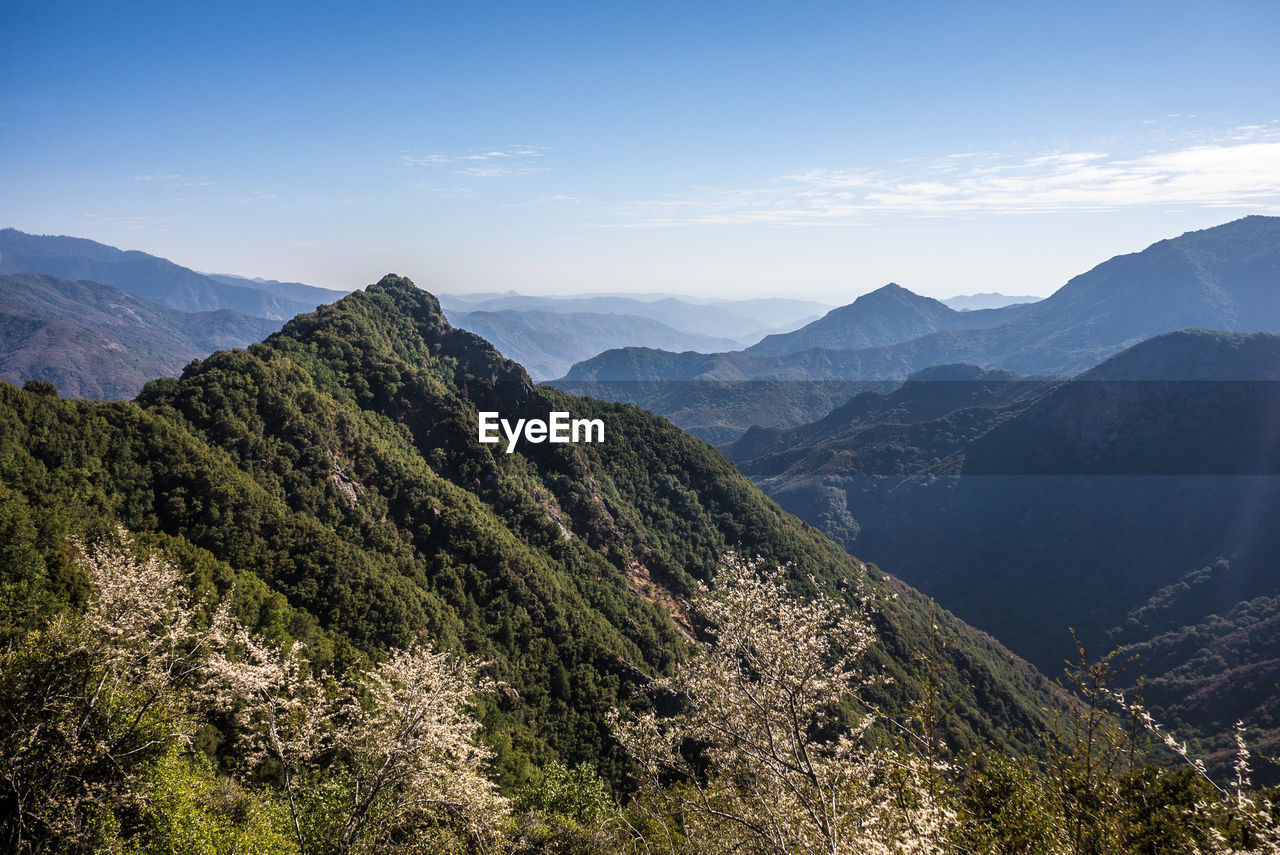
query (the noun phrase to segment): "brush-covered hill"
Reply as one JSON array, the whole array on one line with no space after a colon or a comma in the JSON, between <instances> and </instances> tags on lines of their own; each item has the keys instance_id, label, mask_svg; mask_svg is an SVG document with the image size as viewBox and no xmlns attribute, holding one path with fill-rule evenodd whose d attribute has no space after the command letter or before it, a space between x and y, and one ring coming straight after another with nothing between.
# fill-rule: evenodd
<instances>
[{"instance_id":1,"label":"brush-covered hill","mask_svg":"<svg viewBox=\"0 0 1280 855\"><path fill-rule=\"evenodd\" d=\"M227 309L208 312L183 312L139 298L112 287L89 281L73 282L39 274L0 275L0 378L19 385L32 378L52 382L67 396L109 399L133 398L148 380L161 376L176 376L188 362L222 348L243 347L279 329L282 323Z\"/></svg>"},{"instance_id":2,"label":"brush-covered hill","mask_svg":"<svg viewBox=\"0 0 1280 855\"><path fill-rule=\"evenodd\" d=\"M221 351L188 366L180 378L153 381L134 402L108 403L62 400L44 383L0 387L0 517L5 555L0 623L13 633L40 613L82 596L83 584L66 563L65 538L118 523L160 542L205 585L248 578L240 609L273 636L303 638L327 668L429 635L436 643L486 659L505 688L480 710L500 778L509 784L522 780L535 762L592 760L616 776L619 762L604 719L610 707L639 703L645 683L683 654L687 643L681 599L730 550L793 565L798 586L814 585L838 594L864 584L873 597L879 639L873 661L893 681L879 689L887 709L900 710L923 694L918 653L930 646L931 611L924 597L847 554L822 534L781 511L713 449L639 408L572 396L539 386L480 337L450 327L434 297L391 275L375 285L289 322L280 332L246 350ZM1015 748L1034 743L1052 703L1041 678L989 639L942 613L937 638L946 644L934 676L957 705L948 725L954 745L962 751L993 739ZM605 422L605 442L595 444L521 444L514 453L477 441L477 411L496 410L505 418L540 417L559 410Z\"/></svg>"},{"instance_id":3,"label":"brush-covered hill","mask_svg":"<svg viewBox=\"0 0 1280 855\"><path fill-rule=\"evenodd\" d=\"M41 273L68 280L87 280L106 284L161 305L187 312L198 312L231 309L258 317L281 321L337 298L341 293L318 288L300 292L290 282L279 292L273 290L272 283L212 277L140 251L126 251L90 240L76 237L32 235L9 228L0 230L0 273Z\"/></svg>"},{"instance_id":4,"label":"brush-covered hill","mask_svg":"<svg viewBox=\"0 0 1280 855\"><path fill-rule=\"evenodd\" d=\"M967 381L912 382L888 396L864 395L815 425L784 432L751 431L729 450L741 468L784 507L839 538L849 550L888 567L1040 667L1048 670L1074 652L1068 627L1098 654L1120 643L1139 655L1126 677L1146 676L1146 694L1168 723L1190 733L1225 735L1237 718L1260 730L1271 749L1280 743L1276 684L1280 679L1280 564L1280 529L1271 523L1280 511L1280 336L1189 330L1159 336L1125 351L1072 381L1055 383Z\"/></svg>"}]
</instances>

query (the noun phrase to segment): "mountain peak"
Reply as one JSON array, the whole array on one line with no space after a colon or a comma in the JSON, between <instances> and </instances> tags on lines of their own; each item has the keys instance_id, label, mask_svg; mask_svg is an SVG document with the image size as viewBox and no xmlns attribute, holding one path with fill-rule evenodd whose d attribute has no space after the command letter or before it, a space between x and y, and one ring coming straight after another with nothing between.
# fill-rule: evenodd
<instances>
[{"instance_id":1,"label":"mountain peak","mask_svg":"<svg viewBox=\"0 0 1280 855\"><path fill-rule=\"evenodd\" d=\"M500 386L523 397L533 385L521 366L503 357L485 339L450 325L436 297L399 274L387 274L376 283L316 310L296 317L265 342L313 366L323 364L316 372L330 381L327 392L352 395L365 407L372 401L397 398L421 371L434 378L452 393L465 397L486 394ZM412 375L405 372L401 365L412 366Z\"/></svg>"},{"instance_id":2,"label":"mountain peak","mask_svg":"<svg viewBox=\"0 0 1280 855\"><path fill-rule=\"evenodd\" d=\"M939 331L996 326L1012 316L995 310L984 313L961 313L932 298L917 294L893 281L859 297L851 303L831 310L823 317L794 332L769 336L747 350L754 355L778 356L815 348L840 351L886 346L904 342Z\"/></svg>"},{"instance_id":3,"label":"mountain peak","mask_svg":"<svg viewBox=\"0 0 1280 855\"><path fill-rule=\"evenodd\" d=\"M421 290L409 278L393 273L388 273L381 278L378 282L368 286L367 290L382 290L412 292ZM433 295L431 299L435 299Z\"/></svg>"}]
</instances>

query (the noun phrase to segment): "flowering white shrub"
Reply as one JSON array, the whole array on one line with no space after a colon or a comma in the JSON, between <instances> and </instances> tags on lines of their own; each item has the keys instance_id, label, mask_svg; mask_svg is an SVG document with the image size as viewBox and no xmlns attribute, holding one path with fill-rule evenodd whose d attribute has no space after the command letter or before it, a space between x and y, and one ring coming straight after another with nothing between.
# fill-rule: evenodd
<instances>
[{"instance_id":1,"label":"flowering white shrub","mask_svg":"<svg viewBox=\"0 0 1280 855\"><path fill-rule=\"evenodd\" d=\"M1208 855L1280 855L1280 827L1272 817L1272 803L1250 791L1251 755L1244 734L1244 722L1236 721L1233 730L1236 757L1232 767L1234 777L1226 787L1220 785L1210 775L1203 759L1192 756L1186 741L1180 742L1160 725L1140 701L1127 700L1122 692L1107 690L1106 695L1159 742L1193 769L1198 777L1217 791L1220 801L1216 804L1202 802L1195 807L1200 812L1222 814L1226 822L1218 822L1212 827ZM1229 841L1218 826L1232 826L1239 841Z\"/></svg>"},{"instance_id":2,"label":"flowering white shrub","mask_svg":"<svg viewBox=\"0 0 1280 855\"><path fill-rule=\"evenodd\" d=\"M252 772L269 764L277 771L301 850L308 853L308 838L318 833L326 836L326 851L384 851L392 839L413 835L414 826L442 821L459 827L476 839L491 834L506 813L506 803L482 771L490 753L474 741L480 724L468 714L472 697L486 688L469 663L421 644L392 654L389 659L345 685L312 672L297 643L287 649L274 648L240 628L231 646L232 655L215 661L218 705L234 712L242 733L244 770ZM306 818L302 799L322 767L343 787L311 787L328 793L319 817Z\"/></svg>"},{"instance_id":3,"label":"flowering white shrub","mask_svg":"<svg viewBox=\"0 0 1280 855\"><path fill-rule=\"evenodd\" d=\"M111 834L121 812L138 812L146 804L146 777L152 764L189 743L200 722L196 699L209 662L217 657L231 624L226 607L215 608L210 619L192 599L178 571L153 555L139 561L129 534L120 529L115 537L89 547L71 541L92 586L84 617L63 615L3 653L0 663L0 692L5 718L0 734L0 788L11 811L9 845L19 852L41 838L56 840L64 851L94 851Z\"/></svg>"},{"instance_id":4,"label":"flowering white shrub","mask_svg":"<svg viewBox=\"0 0 1280 855\"><path fill-rule=\"evenodd\" d=\"M118 849L123 817L135 826L148 811L158 772L168 771L212 709L229 713L236 725L238 772L256 789L264 780L279 784L299 853L432 851L434 831L479 842L492 836L507 814L507 804L483 773L489 753L475 742L479 724L470 714L471 698L487 688L470 663L418 644L343 682L314 672L298 643L279 649L235 623L226 602L208 609L193 600L180 571L154 554L140 555L123 529L114 538L88 547L73 543L92 588L83 617L63 616L0 655L0 695L6 715L0 731L0 803L16 812L5 820L0 848L44 852L42 841L56 843L59 852L98 852Z\"/></svg>"},{"instance_id":5,"label":"flowering white shrub","mask_svg":"<svg viewBox=\"0 0 1280 855\"><path fill-rule=\"evenodd\" d=\"M397 652L361 679L369 701L347 700L333 742L340 755L348 757L353 785L342 835L353 847L366 827L371 835L366 845L377 849L380 841L389 840L395 831L440 814L460 824L477 840L492 834L507 811L507 804L482 770L491 753L475 741L480 725L469 713L472 697L489 686L479 681L473 666L464 660L420 644Z\"/></svg>"},{"instance_id":6,"label":"flowering white shrub","mask_svg":"<svg viewBox=\"0 0 1280 855\"><path fill-rule=\"evenodd\" d=\"M643 797L659 815L677 822L668 843L689 852L823 853L830 854L943 853L952 816L921 783L928 771L924 760L868 747L862 739L874 716L866 712L841 722L840 703L855 698L869 680L859 665L875 636L869 621L823 595L802 602L787 595L781 569L766 570L760 561L747 561L731 554L725 559L710 588L702 587L692 606L711 639L669 680L658 681L658 687L676 694L682 704L679 713L664 718L651 713L627 722L615 717L617 737L640 764L647 779ZM656 817L652 826L672 830L669 822Z\"/></svg>"}]
</instances>

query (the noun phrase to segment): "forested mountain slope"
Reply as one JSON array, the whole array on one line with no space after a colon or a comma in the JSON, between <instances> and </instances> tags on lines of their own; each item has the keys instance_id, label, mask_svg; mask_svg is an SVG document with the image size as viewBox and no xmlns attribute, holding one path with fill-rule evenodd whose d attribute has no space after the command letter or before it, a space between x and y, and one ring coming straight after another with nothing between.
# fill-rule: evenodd
<instances>
[{"instance_id":1,"label":"forested mountain slope","mask_svg":"<svg viewBox=\"0 0 1280 855\"><path fill-rule=\"evenodd\" d=\"M67 535L117 522L136 532L164 534L179 559L206 554L204 561L259 578L294 610L287 622L266 597L258 617L278 634L330 639L315 646L319 664L406 644L421 635L489 661L505 689L481 709L502 781L520 781L534 761L591 759L613 775L619 762L603 718L610 707L638 702L637 688L683 653L682 596L730 550L793 565L796 581L838 593L865 581L872 596L879 637L873 660L893 681L878 690L889 709L901 709L922 692L917 653L930 645L931 610L922 596L850 557L824 536L784 513L711 448L639 408L571 396L538 386L479 337L449 327L434 298L393 276L292 322L249 350L221 351L188 367L181 378L152 381L134 403L59 400L46 386L0 387L0 492L8 553L1 623L18 628L82 590L62 548ZM947 726L959 751L993 739L1015 747L1034 743L1051 701L1038 677L996 645L944 613L937 620L945 647L935 675L956 706ZM476 414L495 409L506 418L543 417L552 409L605 421L605 443L577 445L521 444L514 454L476 441Z\"/></svg>"}]
</instances>

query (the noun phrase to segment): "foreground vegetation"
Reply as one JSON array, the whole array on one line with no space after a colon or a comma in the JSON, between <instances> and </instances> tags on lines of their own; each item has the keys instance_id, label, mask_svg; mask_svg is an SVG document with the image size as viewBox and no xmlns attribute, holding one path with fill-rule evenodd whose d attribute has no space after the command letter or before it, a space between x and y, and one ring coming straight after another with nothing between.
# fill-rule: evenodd
<instances>
[{"instance_id":1,"label":"foreground vegetation","mask_svg":"<svg viewBox=\"0 0 1280 855\"><path fill-rule=\"evenodd\" d=\"M229 602L195 598L179 571L122 530L89 547L76 542L71 560L86 572L89 588L84 611L62 613L9 646L0 659L0 842L10 852L235 853L599 852L742 853L1280 853L1280 817L1266 794L1249 789L1249 756L1241 734L1234 780L1220 787L1196 760L1172 769L1154 753L1162 745L1186 754L1139 706L1112 695L1113 657L1073 671L1076 700L1039 760L991 749L980 756L955 756L939 735L949 699L931 694L905 718L894 720L865 700L874 677L865 660L877 640L868 617L828 597L793 599L781 570L728 555L711 585L700 586L691 605L703 640L672 675L648 687L655 709L639 715L614 710L612 731L634 762L626 787L612 791L591 766L546 765L528 784L504 793L492 777L492 753L479 737L475 699L507 688L485 677L485 664L434 651L429 638L338 674L319 669L298 643L279 647L234 619ZM878 738L887 722L901 738Z\"/></svg>"},{"instance_id":2,"label":"foreground vegetation","mask_svg":"<svg viewBox=\"0 0 1280 855\"><path fill-rule=\"evenodd\" d=\"M1260 851L1260 799L1243 786L1232 803L1196 774L1152 767L1138 733L1103 740L1115 701L1096 690L1076 707L1006 651L777 508L711 449L643 411L541 389L475 336L449 328L432 297L391 276L243 351L217 353L124 403L61 400L48 382L0 389L0 851L21 852L639 852L970 851L979 852ZM475 442L475 412L483 408L519 418L560 410L606 421L606 445L532 445L511 456ZM763 556L759 565L724 556Z\"/></svg>"}]
</instances>

